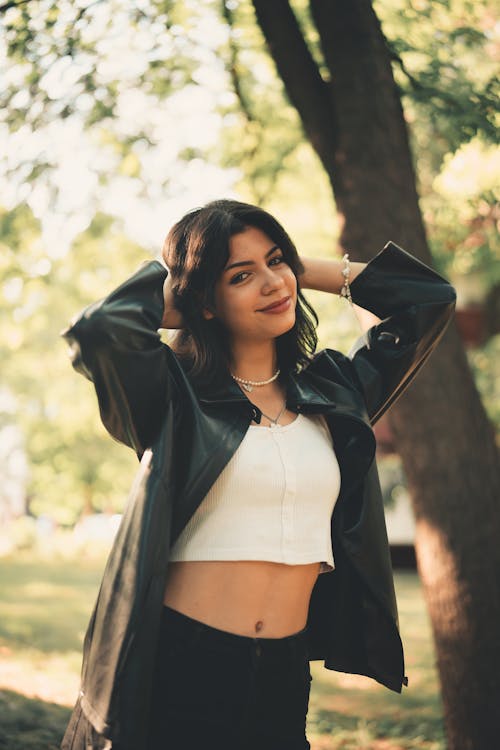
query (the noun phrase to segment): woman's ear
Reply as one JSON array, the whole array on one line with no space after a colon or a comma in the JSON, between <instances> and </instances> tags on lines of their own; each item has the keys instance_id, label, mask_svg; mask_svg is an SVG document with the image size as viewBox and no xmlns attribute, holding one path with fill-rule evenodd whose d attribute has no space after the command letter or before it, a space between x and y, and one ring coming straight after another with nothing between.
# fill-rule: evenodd
<instances>
[{"instance_id":1,"label":"woman's ear","mask_svg":"<svg viewBox=\"0 0 500 750\"><path fill-rule=\"evenodd\" d=\"M216 317L216 312L213 303L204 296L198 291L195 291L194 293L197 304L201 307L201 311L202 315L205 320L210 320Z\"/></svg>"}]
</instances>

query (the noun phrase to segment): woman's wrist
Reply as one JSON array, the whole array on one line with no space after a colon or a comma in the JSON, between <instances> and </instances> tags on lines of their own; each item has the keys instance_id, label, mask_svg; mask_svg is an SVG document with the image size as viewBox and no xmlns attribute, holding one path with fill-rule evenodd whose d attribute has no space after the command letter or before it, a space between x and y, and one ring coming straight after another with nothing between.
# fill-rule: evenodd
<instances>
[{"instance_id":1,"label":"woman's wrist","mask_svg":"<svg viewBox=\"0 0 500 750\"><path fill-rule=\"evenodd\" d=\"M299 276L300 289L311 289L335 294L339 294L344 284L344 278L342 271L345 266L343 260L338 260L319 258L309 258L301 256L301 261L304 267L304 273ZM349 284L363 271L367 264L362 262L356 262L350 261L350 267Z\"/></svg>"}]
</instances>

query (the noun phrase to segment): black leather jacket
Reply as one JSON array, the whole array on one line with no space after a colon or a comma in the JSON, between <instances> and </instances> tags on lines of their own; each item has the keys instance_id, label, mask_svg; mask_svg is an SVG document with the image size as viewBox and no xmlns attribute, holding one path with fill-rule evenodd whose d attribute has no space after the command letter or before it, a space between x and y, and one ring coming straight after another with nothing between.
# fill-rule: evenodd
<instances>
[{"instance_id":1,"label":"black leather jacket","mask_svg":"<svg viewBox=\"0 0 500 750\"><path fill-rule=\"evenodd\" d=\"M141 460L120 527L111 550L84 644L81 690L61 748L109 748L117 741L121 750L140 750L145 744L150 688L170 547L237 448L252 420L260 421L261 414L230 377L214 391L194 391L173 351L161 341L158 332L163 312L163 285L167 272L158 261L150 261L102 301L87 308L63 334L71 346L73 367L94 382L102 421L112 436L133 448ZM367 675L397 693L407 684L382 499L375 457L376 441L371 427L403 392L436 347L452 317L456 300L455 289L438 273L390 241L350 284L353 302L382 319L357 340L347 356L337 350L322 349L302 372L287 375L287 407L295 412L325 414L341 470L341 491L330 522L335 571L319 575L310 600L308 623L310 659L323 661L327 669Z\"/></svg>"}]
</instances>

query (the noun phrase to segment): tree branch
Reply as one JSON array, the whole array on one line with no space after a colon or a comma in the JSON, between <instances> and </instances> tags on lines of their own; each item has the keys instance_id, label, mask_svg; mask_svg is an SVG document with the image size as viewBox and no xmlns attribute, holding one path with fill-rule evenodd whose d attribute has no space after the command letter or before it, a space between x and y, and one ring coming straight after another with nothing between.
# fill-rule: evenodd
<instances>
[{"instance_id":1,"label":"tree branch","mask_svg":"<svg viewBox=\"0 0 500 750\"><path fill-rule=\"evenodd\" d=\"M104 1L102 0L94 0L94 1L90 3L86 6L82 7L78 13L74 23L76 23L81 20L91 7L92 7Z\"/></svg>"},{"instance_id":2,"label":"tree branch","mask_svg":"<svg viewBox=\"0 0 500 750\"><path fill-rule=\"evenodd\" d=\"M9 0L11 1L5 3L2 5L0 5L0 13L3 13L12 8L14 8L20 6L29 2L29 0Z\"/></svg>"},{"instance_id":3,"label":"tree branch","mask_svg":"<svg viewBox=\"0 0 500 750\"><path fill-rule=\"evenodd\" d=\"M251 163L249 183L255 197L255 202L259 205L264 205L269 199L273 192L280 173L279 167L269 168L267 174L266 188L262 188L252 177L254 173L254 160L257 160L259 150L262 144L263 138L262 132L266 124L252 106L251 100L245 92L239 71L239 49L231 33L235 26L234 13L225 0L221 0L220 4L222 16L226 22L230 32L228 45L229 49L229 55L228 68L234 92L239 102L241 111L248 125L253 127L254 133L253 146L246 149L245 154ZM292 152L297 147L295 143L281 151L282 160Z\"/></svg>"},{"instance_id":4,"label":"tree branch","mask_svg":"<svg viewBox=\"0 0 500 750\"><path fill-rule=\"evenodd\" d=\"M252 0L258 22L267 42L269 49L292 105L296 108L300 116L305 133L327 169L332 167L331 160L332 146L336 140L336 129L332 99L328 85L323 79L308 47L288 0L274 0L273 4L266 0ZM328 133L328 143L325 139L324 133Z\"/></svg>"},{"instance_id":5,"label":"tree branch","mask_svg":"<svg viewBox=\"0 0 500 750\"><path fill-rule=\"evenodd\" d=\"M459 112L463 110L463 106L456 97L444 90L428 84L424 84L411 73L406 67L403 60L397 53L389 42L386 43L390 54L390 59L396 62L400 68L402 73L405 75L413 90L420 95L427 95L431 98L441 99L446 105L452 107L455 111Z\"/></svg>"},{"instance_id":6,"label":"tree branch","mask_svg":"<svg viewBox=\"0 0 500 750\"><path fill-rule=\"evenodd\" d=\"M253 114L249 100L244 93L240 78L238 71L238 48L234 41L232 33L234 28L234 22L233 13L224 0L220 1L222 15L228 26L229 32L229 39L228 43L229 49L229 71L234 91L239 101L243 113L248 123L253 122L256 120Z\"/></svg>"}]
</instances>

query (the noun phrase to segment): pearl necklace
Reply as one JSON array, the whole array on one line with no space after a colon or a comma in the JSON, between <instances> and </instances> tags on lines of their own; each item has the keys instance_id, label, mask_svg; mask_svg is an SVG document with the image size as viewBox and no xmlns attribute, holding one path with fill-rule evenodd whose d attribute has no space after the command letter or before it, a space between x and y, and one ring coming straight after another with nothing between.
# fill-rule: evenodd
<instances>
[{"instance_id":1,"label":"pearl necklace","mask_svg":"<svg viewBox=\"0 0 500 750\"><path fill-rule=\"evenodd\" d=\"M246 379L241 378L233 374L232 372L230 373L234 380L242 384L243 388L248 392L252 391L254 387L262 386L270 383L277 379L280 373L280 369L279 368L272 377L267 380L261 381L254 381Z\"/></svg>"}]
</instances>

